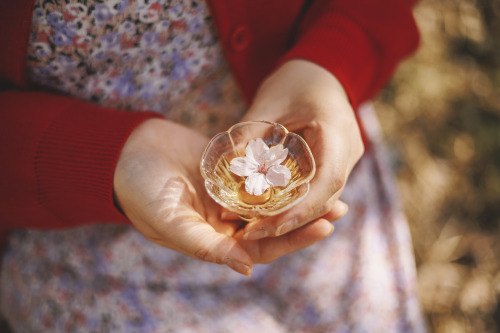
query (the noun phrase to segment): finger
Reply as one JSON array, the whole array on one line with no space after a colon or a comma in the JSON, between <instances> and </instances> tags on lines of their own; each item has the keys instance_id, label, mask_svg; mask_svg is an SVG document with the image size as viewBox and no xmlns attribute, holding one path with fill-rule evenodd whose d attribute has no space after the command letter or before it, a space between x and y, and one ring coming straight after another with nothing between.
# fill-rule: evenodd
<instances>
[{"instance_id":1,"label":"finger","mask_svg":"<svg viewBox=\"0 0 500 333\"><path fill-rule=\"evenodd\" d=\"M261 219L248 224L245 229L245 239L254 240L269 237L280 236L305 225L311 221L329 213L332 209L341 210L341 205L336 207L336 202L344 187L344 182L339 182L332 185L330 179L332 175L325 171L320 171L316 178L311 183L311 188L309 193L300 204L277 216ZM321 169L326 171L326 168Z\"/></svg>"},{"instance_id":2,"label":"finger","mask_svg":"<svg viewBox=\"0 0 500 333\"><path fill-rule=\"evenodd\" d=\"M349 208L347 204L340 200L337 200L330 211L326 214L321 217L331 222L338 220L347 214Z\"/></svg>"},{"instance_id":3,"label":"finger","mask_svg":"<svg viewBox=\"0 0 500 333\"><path fill-rule=\"evenodd\" d=\"M233 236L236 231L242 228L242 222L238 215L238 218L223 219L223 214L219 212L221 209L219 205L212 200L210 200L205 204L206 206L204 218L215 230L216 232L224 234L229 236Z\"/></svg>"},{"instance_id":4,"label":"finger","mask_svg":"<svg viewBox=\"0 0 500 333\"><path fill-rule=\"evenodd\" d=\"M331 222L338 220L347 214L349 208L347 204L340 200L336 200L331 209L321 216L321 218ZM266 229L262 228L251 231L246 231L243 237L246 240L256 240L272 236Z\"/></svg>"},{"instance_id":5,"label":"finger","mask_svg":"<svg viewBox=\"0 0 500 333\"><path fill-rule=\"evenodd\" d=\"M246 276L251 276L253 262L244 249L231 237L227 235L215 232L211 227L205 224L197 226L195 229L196 235L190 234L185 235L191 241L187 251L196 258L204 261L217 263L226 265L235 271Z\"/></svg>"},{"instance_id":6,"label":"finger","mask_svg":"<svg viewBox=\"0 0 500 333\"><path fill-rule=\"evenodd\" d=\"M241 233L235 236L240 242L255 263L267 263L287 254L307 247L331 235L334 229L333 225L326 219L320 218L299 229L279 237L268 238L252 241L244 240Z\"/></svg>"},{"instance_id":7,"label":"finger","mask_svg":"<svg viewBox=\"0 0 500 333\"><path fill-rule=\"evenodd\" d=\"M198 214L186 208L179 207L175 215L170 214L168 222L164 223L156 223L154 229L153 236L148 238L158 244L197 259L218 264L224 264L240 274L250 276L253 268L253 263L250 257L237 241L227 234L234 234L234 225L232 232L222 233L215 230L213 226L209 224Z\"/></svg>"},{"instance_id":8,"label":"finger","mask_svg":"<svg viewBox=\"0 0 500 333\"><path fill-rule=\"evenodd\" d=\"M223 220L228 221L232 221L241 220L241 219L240 215L225 208L222 208L220 214L220 219Z\"/></svg>"},{"instance_id":9,"label":"finger","mask_svg":"<svg viewBox=\"0 0 500 333\"><path fill-rule=\"evenodd\" d=\"M313 141L314 152L317 160L317 172L310 185L310 191L303 201L289 210L273 218L267 218L253 222L245 228L247 232L246 239L257 239L270 236L279 236L301 227L309 222L326 214L330 211L341 194L351 168L349 166L348 159L349 152L340 140L331 140L325 133L326 129L318 125L314 135L309 133L308 138L309 142ZM332 146L327 142L337 142Z\"/></svg>"},{"instance_id":10,"label":"finger","mask_svg":"<svg viewBox=\"0 0 500 333\"><path fill-rule=\"evenodd\" d=\"M315 184L311 185L311 190L308 196L300 204L281 215L279 219L275 221L275 236L280 236L303 226L311 221L329 213L331 210L336 208L335 206L345 186L345 180L340 181L336 184L330 185L326 184L329 179L325 176L319 176ZM333 176L329 175L330 179Z\"/></svg>"}]
</instances>

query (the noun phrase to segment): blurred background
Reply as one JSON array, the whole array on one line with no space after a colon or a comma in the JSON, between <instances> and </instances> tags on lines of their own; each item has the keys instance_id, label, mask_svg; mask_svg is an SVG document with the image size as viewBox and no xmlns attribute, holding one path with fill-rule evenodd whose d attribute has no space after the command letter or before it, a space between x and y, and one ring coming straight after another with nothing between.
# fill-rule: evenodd
<instances>
[{"instance_id":1,"label":"blurred background","mask_svg":"<svg viewBox=\"0 0 500 333\"><path fill-rule=\"evenodd\" d=\"M420 301L432 332L500 332L500 85L500 0L422 0L414 10L422 36L421 48L413 57L401 65L393 79L376 101L376 108L391 151L403 202L410 224L418 269Z\"/></svg>"}]
</instances>

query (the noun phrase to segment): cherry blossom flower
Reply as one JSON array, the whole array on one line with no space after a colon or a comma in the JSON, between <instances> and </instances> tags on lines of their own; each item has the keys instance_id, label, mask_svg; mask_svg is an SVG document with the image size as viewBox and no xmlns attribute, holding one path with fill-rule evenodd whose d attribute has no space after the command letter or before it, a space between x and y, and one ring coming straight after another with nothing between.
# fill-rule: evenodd
<instances>
[{"instance_id":1,"label":"cherry blossom flower","mask_svg":"<svg viewBox=\"0 0 500 333\"><path fill-rule=\"evenodd\" d=\"M245 150L246 156L234 158L230 164L230 171L239 176L243 177L247 177L245 181L245 188L248 193L254 195L262 195L266 190L272 186L283 186L287 185L291 177L291 172L287 167L281 164L286 158L288 154L288 149L281 144L269 148L262 139L258 138L255 140L251 140L247 145Z\"/></svg>"}]
</instances>

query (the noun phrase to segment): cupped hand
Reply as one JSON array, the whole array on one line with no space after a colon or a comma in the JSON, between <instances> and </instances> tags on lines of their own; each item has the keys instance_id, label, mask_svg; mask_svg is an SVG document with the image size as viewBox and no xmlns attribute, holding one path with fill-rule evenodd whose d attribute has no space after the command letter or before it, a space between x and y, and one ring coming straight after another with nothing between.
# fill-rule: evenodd
<instances>
[{"instance_id":1,"label":"cupped hand","mask_svg":"<svg viewBox=\"0 0 500 333\"><path fill-rule=\"evenodd\" d=\"M364 148L356 118L345 91L337 79L329 72L316 64L303 60L292 60L285 63L262 84L253 103L243 120L266 120L283 124L288 130L302 135L310 147L316 162L317 169L316 174L311 183L310 191L304 200L288 211L274 217L260 219L247 225L243 237L247 240L254 240L283 235L313 223L333 221L345 215L349 207L339 199L348 177L353 168L364 152Z\"/></svg>"},{"instance_id":2,"label":"cupped hand","mask_svg":"<svg viewBox=\"0 0 500 333\"><path fill-rule=\"evenodd\" d=\"M188 256L210 262L225 264L241 274L250 275L254 264L268 262L288 253L310 245L330 234L333 229L321 221L280 237L261 240L243 240L242 222L221 219L221 209L208 195L205 190L199 167L200 159L209 140L196 132L171 122L161 119L151 119L145 121L136 128L125 143L116 166L114 177L114 192L117 204L138 230L150 241Z\"/></svg>"}]
</instances>

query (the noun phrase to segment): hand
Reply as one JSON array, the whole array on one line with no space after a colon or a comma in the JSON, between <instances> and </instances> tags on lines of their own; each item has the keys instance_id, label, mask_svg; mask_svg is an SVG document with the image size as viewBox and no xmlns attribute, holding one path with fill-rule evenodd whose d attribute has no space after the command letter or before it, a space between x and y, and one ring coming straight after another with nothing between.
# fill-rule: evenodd
<instances>
[{"instance_id":1,"label":"hand","mask_svg":"<svg viewBox=\"0 0 500 333\"><path fill-rule=\"evenodd\" d=\"M206 195L199 169L199 163L204 149L208 142L208 138L174 123L159 119L150 119L142 123L133 131L123 148L116 166L114 177L114 191L117 203L136 228L149 240L162 246L198 259L227 265L238 272L247 275L251 272L252 260L243 248L231 237L234 232L234 223L221 222L219 218L219 207Z\"/></svg>"},{"instance_id":2,"label":"hand","mask_svg":"<svg viewBox=\"0 0 500 333\"><path fill-rule=\"evenodd\" d=\"M351 171L364 152L362 140L355 116L343 87L332 74L316 64L303 60L293 60L284 64L261 85L253 104L243 120L267 120L283 124L289 130L302 135L310 147L316 162L317 172L311 183L310 192L303 201L291 209L275 217L265 218L248 224L245 229L244 239L255 240L267 237L280 236L309 224L321 221L334 221L347 213L347 205L338 200Z\"/></svg>"},{"instance_id":3,"label":"hand","mask_svg":"<svg viewBox=\"0 0 500 333\"><path fill-rule=\"evenodd\" d=\"M148 240L165 247L198 259L227 265L241 274L250 275L254 263L268 262L288 253L310 245L331 233L331 227L323 223L313 224L296 232L272 239L246 241L242 240L242 222L220 219L221 208L207 195L199 168L202 153L208 142L208 138L184 127L162 119L150 119L139 125L129 137L120 155L114 174L114 191L117 203L134 225Z\"/></svg>"}]
</instances>

